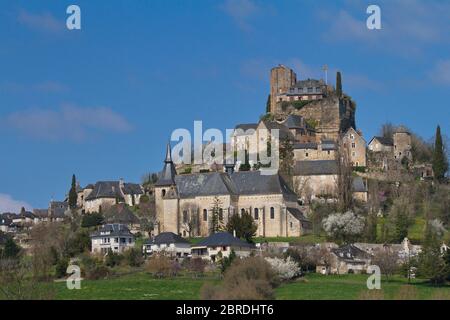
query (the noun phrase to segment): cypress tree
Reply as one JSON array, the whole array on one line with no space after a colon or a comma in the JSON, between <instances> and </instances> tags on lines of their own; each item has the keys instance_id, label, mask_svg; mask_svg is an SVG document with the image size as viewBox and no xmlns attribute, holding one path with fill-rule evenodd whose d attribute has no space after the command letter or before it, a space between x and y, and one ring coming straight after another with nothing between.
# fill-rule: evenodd
<instances>
[{"instance_id":1,"label":"cypress tree","mask_svg":"<svg viewBox=\"0 0 450 320\"><path fill-rule=\"evenodd\" d=\"M435 177L438 181L442 181L445 179L445 175L448 169L448 165L446 157L444 150L444 147L441 134L440 126L438 124L436 131L436 135L434 148L432 164Z\"/></svg>"},{"instance_id":2,"label":"cypress tree","mask_svg":"<svg viewBox=\"0 0 450 320\"><path fill-rule=\"evenodd\" d=\"M271 112L270 108L271 104L271 95L269 94L267 99L266 106L266 113L270 113Z\"/></svg>"},{"instance_id":3,"label":"cypress tree","mask_svg":"<svg viewBox=\"0 0 450 320\"><path fill-rule=\"evenodd\" d=\"M342 83L341 72L338 71L336 77L336 92L339 97L341 97L343 92L342 89Z\"/></svg>"},{"instance_id":4,"label":"cypress tree","mask_svg":"<svg viewBox=\"0 0 450 320\"><path fill-rule=\"evenodd\" d=\"M78 199L76 188L76 178L74 174L72 177L72 179L71 188L69 192L69 206L71 209L75 209L77 206L77 197Z\"/></svg>"}]
</instances>

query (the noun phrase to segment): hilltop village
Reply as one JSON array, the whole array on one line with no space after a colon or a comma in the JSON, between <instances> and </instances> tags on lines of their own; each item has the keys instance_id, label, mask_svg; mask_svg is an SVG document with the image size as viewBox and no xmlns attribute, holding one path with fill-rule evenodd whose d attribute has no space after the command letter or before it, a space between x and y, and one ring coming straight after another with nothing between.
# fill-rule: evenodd
<instances>
[{"instance_id":1,"label":"hilltop village","mask_svg":"<svg viewBox=\"0 0 450 320\"><path fill-rule=\"evenodd\" d=\"M131 183L118 179L114 181L99 181L82 187L74 175L66 200L51 201L48 208L16 213L3 213L0 217L0 246L10 237L24 250L32 252L36 243L43 243L46 232L36 232L44 225L54 223L71 225L70 237L78 248L67 256L72 257L87 250L95 255L121 254L138 246L144 257L163 251L177 258L199 257L214 262L231 255L246 256L273 250L286 251L304 238L308 240L309 250L315 250L314 266L321 273L365 272L376 251L390 246L400 263L405 256L418 256L429 225L442 231L441 250L447 250L449 193L444 171L434 172L437 167L433 153L439 147L429 145L404 126L384 124L378 136L366 137L356 123L357 104L343 89L343 76L338 72L334 86L321 79L299 79L293 70L282 64L270 70L270 88L264 114L256 122L237 124L229 140L234 151L243 151L246 157L231 164L217 163L196 165L174 164L170 144L161 158L162 170L158 173L148 174L142 183ZM269 147L269 138L260 136L260 129L279 130L279 172L270 175L262 174L263 166L256 155L262 146ZM422 226L417 232L417 222Z\"/></svg>"}]
</instances>

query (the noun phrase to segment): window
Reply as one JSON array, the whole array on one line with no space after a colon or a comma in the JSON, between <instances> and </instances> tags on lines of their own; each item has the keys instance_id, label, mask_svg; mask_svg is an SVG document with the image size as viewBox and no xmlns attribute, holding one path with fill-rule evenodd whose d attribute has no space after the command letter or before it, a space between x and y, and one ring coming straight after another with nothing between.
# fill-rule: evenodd
<instances>
[{"instance_id":1,"label":"window","mask_svg":"<svg viewBox=\"0 0 450 320\"><path fill-rule=\"evenodd\" d=\"M292 230L293 226L293 223L291 221L290 223L290 227Z\"/></svg>"},{"instance_id":2,"label":"window","mask_svg":"<svg viewBox=\"0 0 450 320\"><path fill-rule=\"evenodd\" d=\"M259 210L260 209L256 208L254 210L254 219L257 220L259 219Z\"/></svg>"},{"instance_id":3,"label":"window","mask_svg":"<svg viewBox=\"0 0 450 320\"><path fill-rule=\"evenodd\" d=\"M245 209L243 207L241 210L241 215L245 213Z\"/></svg>"},{"instance_id":4,"label":"window","mask_svg":"<svg viewBox=\"0 0 450 320\"><path fill-rule=\"evenodd\" d=\"M208 216L207 211L207 209L204 209L203 212L203 221L207 221L208 217L206 216Z\"/></svg>"},{"instance_id":5,"label":"window","mask_svg":"<svg viewBox=\"0 0 450 320\"><path fill-rule=\"evenodd\" d=\"M188 213L185 209L183 212L183 222L186 223L188 222Z\"/></svg>"},{"instance_id":6,"label":"window","mask_svg":"<svg viewBox=\"0 0 450 320\"><path fill-rule=\"evenodd\" d=\"M275 218L275 211L273 207L271 207L270 210L270 218L273 219Z\"/></svg>"},{"instance_id":7,"label":"window","mask_svg":"<svg viewBox=\"0 0 450 320\"><path fill-rule=\"evenodd\" d=\"M310 87L306 90L308 90L308 93L313 93L313 89L314 88Z\"/></svg>"},{"instance_id":8,"label":"window","mask_svg":"<svg viewBox=\"0 0 450 320\"><path fill-rule=\"evenodd\" d=\"M164 189L162 189L162 196L163 198L166 194L166 190Z\"/></svg>"},{"instance_id":9,"label":"window","mask_svg":"<svg viewBox=\"0 0 450 320\"><path fill-rule=\"evenodd\" d=\"M305 154L305 157L308 157L309 155L307 151Z\"/></svg>"},{"instance_id":10,"label":"window","mask_svg":"<svg viewBox=\"0 0 450 320\"><path fill-rule=\"evenodd\" d=\"M320 87L316 87L316 92L319 93L321 92L321 88Z\"/></svg>"},{"instance_id":11,"label":"window","mask_svg":"<svg viewBox=\"0 0 450 320\"><path fill-rule=\"evenodd\" d=\"M352 148L355 148L356 146L356 144L354 143L352 143Z\"/></svg>"},{"instance_id":12,"label":"window","mask_svg":"<svg viewBox=\"0 0 450 320\"><path fill-rule=\"evenodd\" d=\"M223 209L221 208L219 208L219 214L218 212L219 218L219 220L222 221L223 219Z\"/></svg>"},{"instance_id":13,"label":"window","mask_svg":"<svg viewBox=\"0 0 450 320\"><path fill-rule=\"evenodd\" d=\"M330 155L330 150L329 151L328 149L327 154Z\"/></svg>"},{"instance_id":14,"label":"window","mask_svg":"<svg viewBox=\"0 0 450 320\"><path fill-rule=\"evenodd\" d=\"M352 156L355 157L356 155L356 153L354 152L352 152Z\"/></svg>"}]
</instances>

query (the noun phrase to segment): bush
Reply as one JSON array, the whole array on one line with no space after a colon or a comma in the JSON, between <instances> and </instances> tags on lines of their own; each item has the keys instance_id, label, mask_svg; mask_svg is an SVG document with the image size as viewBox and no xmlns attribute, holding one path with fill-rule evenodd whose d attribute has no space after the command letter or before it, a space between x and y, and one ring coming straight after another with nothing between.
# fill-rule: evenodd
<instances>
[{"instance_id":1,"label":"bush","mask_svg":"<svg viewBox=\"0 0 450 320\"><path fill-rule=\"evenodd\" d=\"M123 257L124 255L124 259L127 264L132 267L137 267L141 266L144 262L144 260L140 251L134 248L132 248L124 252Z\"/></svg>"},{"instance_id":2,"label":"bush","mask_svg":"<svg viewBox=\"0 0 450 320\"><path fill-rule=\"evenodd\" d=\"M98 259L99 258L92 257L88 254L84 254L81 258L81 268L82 274L86 279L91 280L95 280L107 278L110 273L110 271L108 267L104 266L102 260Z\"/></svg>"},{"instance_id":3,"label":"bush","mask_svg":"<svg viewBox=\"0 0 450 320\"><path fill-rule=\"evenodd\" d=\"M68 259L61 259L56 263L55 270L55 274L56 278L63 278L67 276L67 268L69 263Z\"/></svg>"},{"instance_id":4,"label":"bush","mask_svg":"<svg viewBox=\"0 0 450 320\"><path fill-rule=\"evenodd\" d=\"M257 257L251 257L243 259L236 259L226 272L224 278L222 285L215 287L207 284L202 289L201 295L203 299L210 300L257 300L274 299L274 292L273 290L277 283L277 277L268 262L261 258Z\"/></svg>"},{"instance_id":5,"label":"bush","mask_svg":"<svg viewBox=\"0 0 450 320\"><path fill-rule=\"evenodd\" d=\"M204 259L200 258L194 258L192 259L186 259L184 262L186 269L194 275L195 277L202 276L205 270L207 263Z\"/></svg>"},{"instance_id":6,"label":"bush","mask_svg":"<svg viewBox=\"0 0 450 320\"><path fill-rule=\"evenodd\" d=\"M176 267L175 265L171 260L171 259L166 256L162 255L155 255L150 258L147 263L146 267L147 271L151 273L154 277L159 278L165 278L171 276L172 276L177 273Z\"/></svg>"},{"instance_id":7,"label":"bush","mask_svg":"<svg viewBox=\"0 0 450 320\"><path fill-rule=\"evenodd\" d=\"M272 258L266 257L265 259L270 265L280 280L284 281L294 279L292 278L298 277L301 273L301 271L298 263L294 261L289 257L285 259L277 258Z\"/></svg>"},{"instance_id":8,"label":"bush","mask_svg":"<svg viewBox=\"0 0 450 320\"><path fill-rule=\"evenodd\" d=\"M105 265L109 267L114 267L120 264L123 259L123 256L119 254L114 252L110 249L109 249L105 259Z\"/></svg>"},{"instance_id":9,"label":"bush","mask_svg":"<svg viewBox=\"0 0 450 320\"><path fill-rule=\"evenodd\" d=\"M104 218L102 214L100 213L90 213L92 214L87 214L82 217L81 227L86 228L102 225L104 221Z\"/></svg>"}]
</instances>

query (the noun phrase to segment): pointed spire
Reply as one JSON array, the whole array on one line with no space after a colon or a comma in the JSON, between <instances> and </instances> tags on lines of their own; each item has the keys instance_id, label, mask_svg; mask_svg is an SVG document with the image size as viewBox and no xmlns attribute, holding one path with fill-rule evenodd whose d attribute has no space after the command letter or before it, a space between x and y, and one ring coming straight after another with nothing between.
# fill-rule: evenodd
<instances>
[{"instance_id":1,"label":"pointed spire","mask_svg":"<svg viewBox=\"0 0 450 320\"><path fill-rule=\"evenodd\" d=\"M166 151L165 163L171 163L172 161L171 153L171 149L170 140L167 144Z\"/></svg>"}]
</instances>

